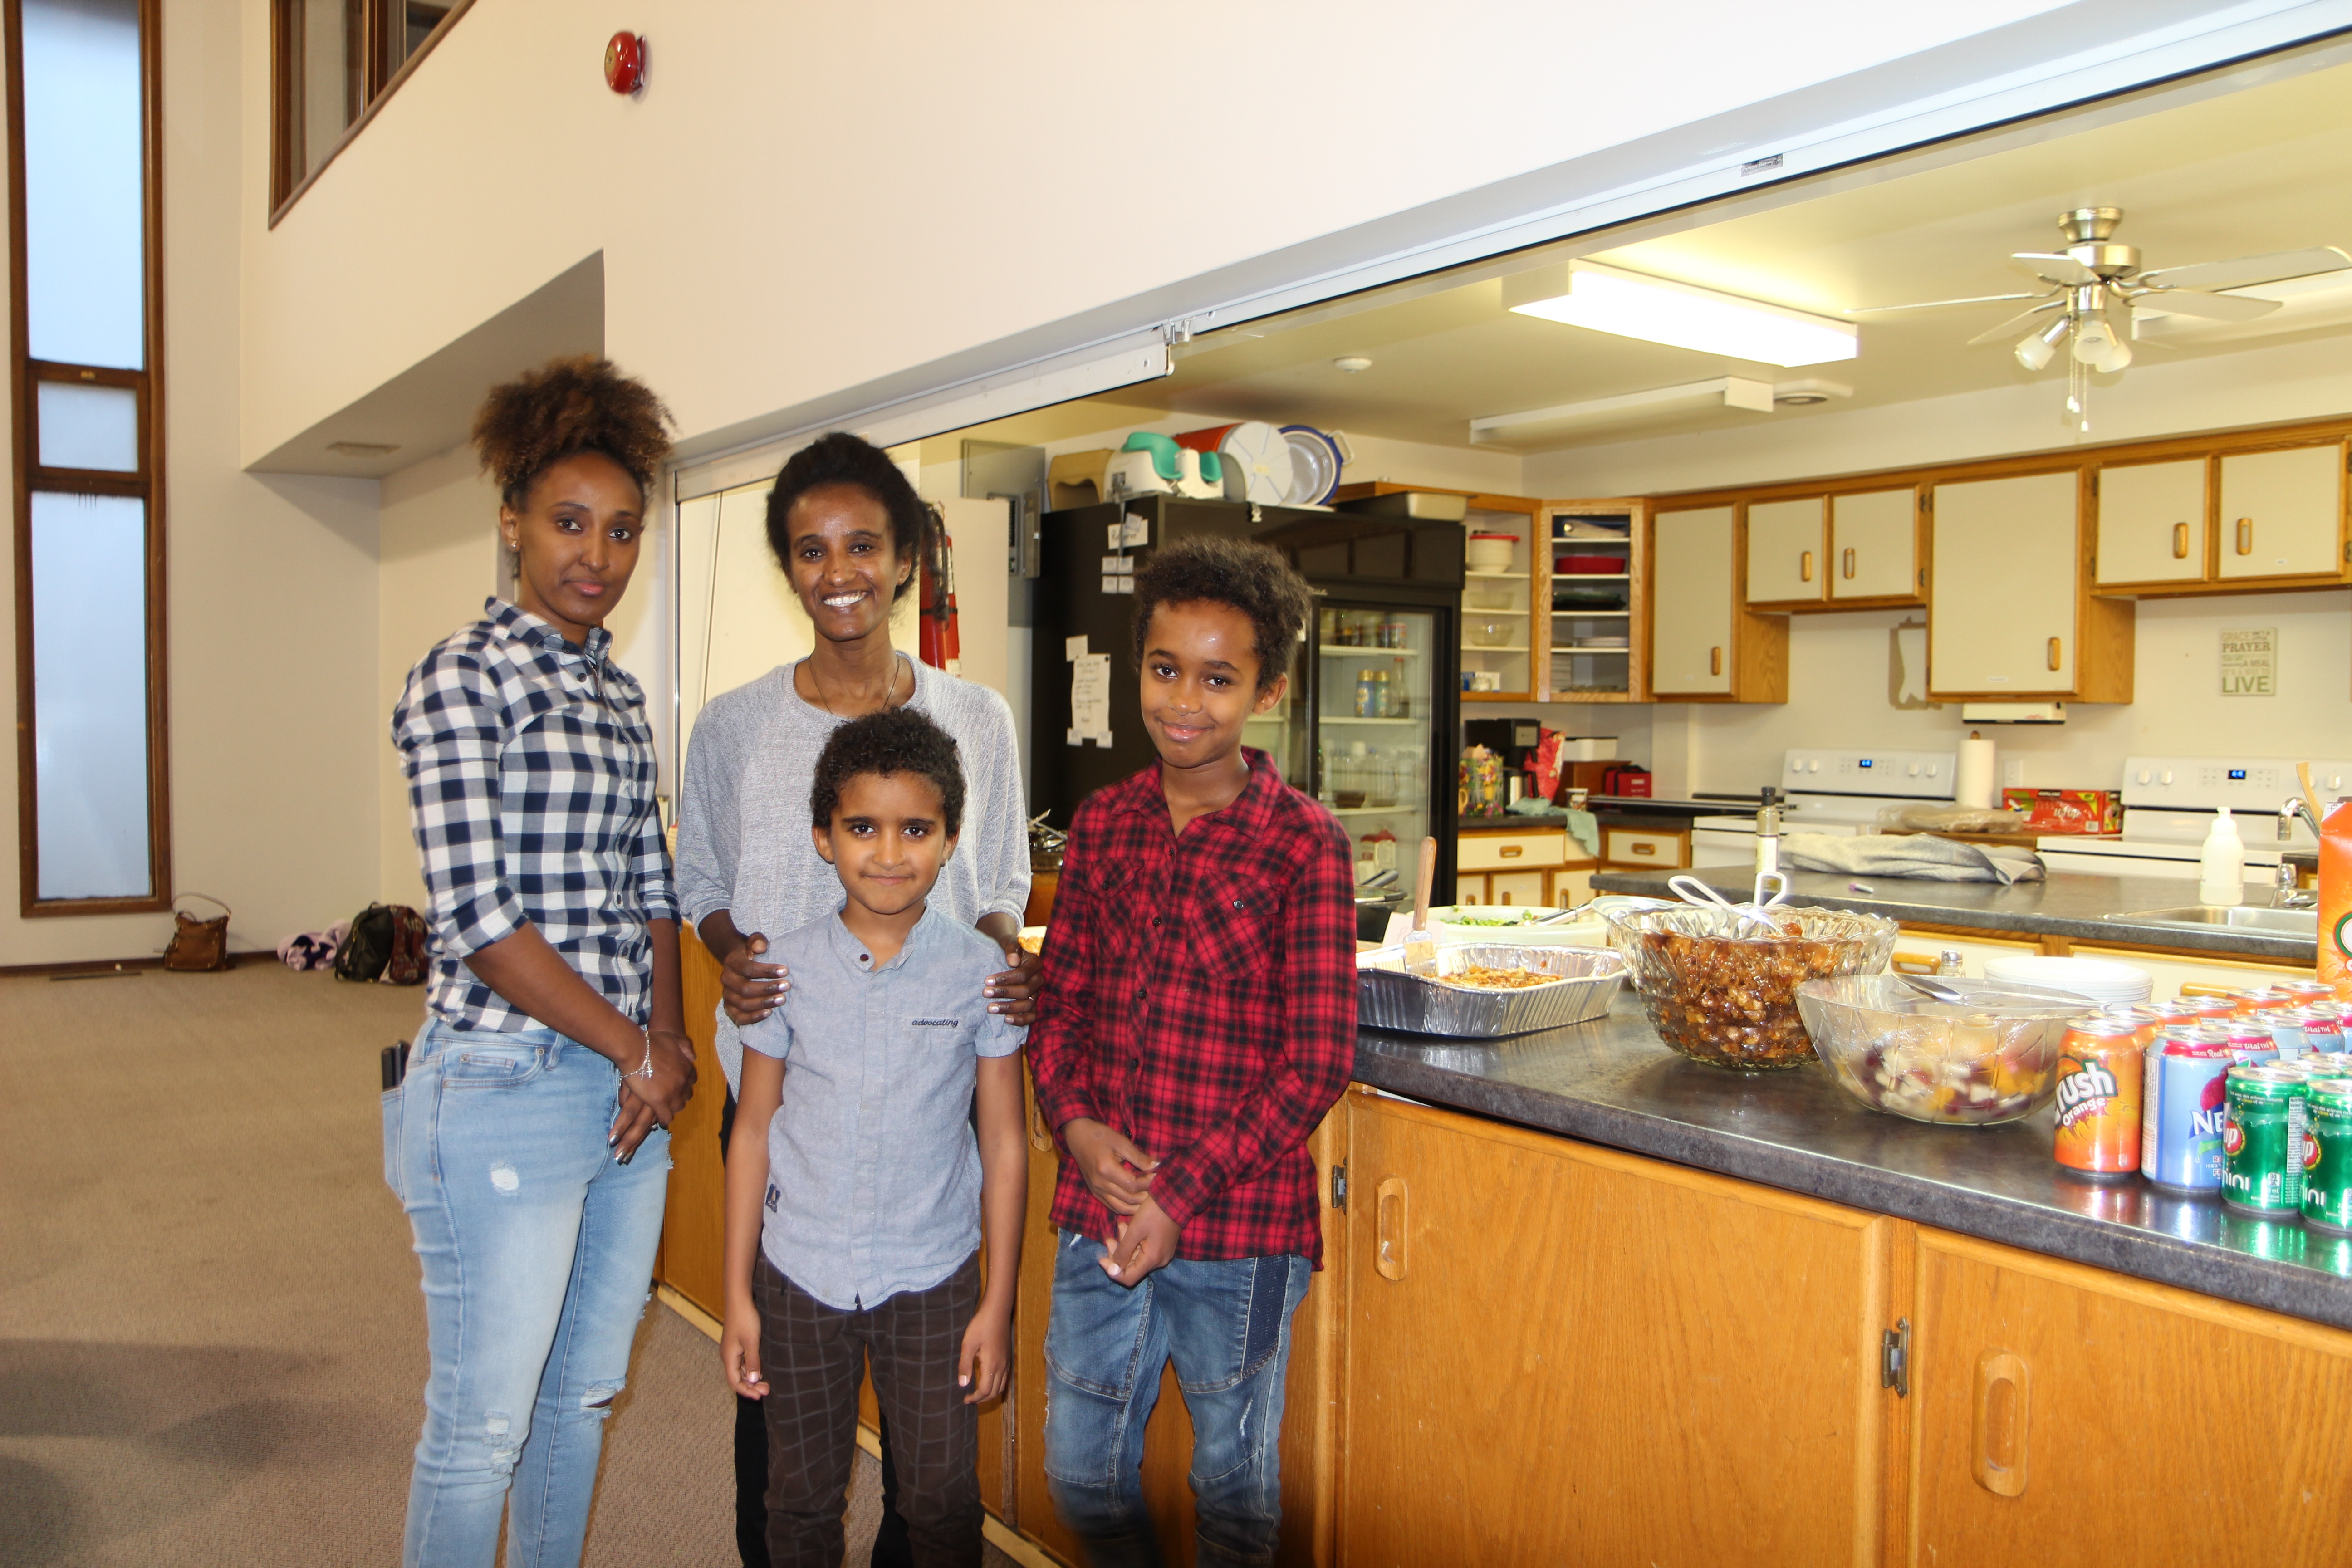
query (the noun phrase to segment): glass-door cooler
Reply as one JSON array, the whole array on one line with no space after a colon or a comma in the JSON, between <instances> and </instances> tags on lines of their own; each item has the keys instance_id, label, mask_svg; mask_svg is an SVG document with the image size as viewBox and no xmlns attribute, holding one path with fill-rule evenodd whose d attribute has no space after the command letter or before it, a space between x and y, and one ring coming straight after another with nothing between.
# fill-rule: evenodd
<instances>
[{"instance_id":1,"label":"glass-door cooler","mask_svg":"<svg viewBox=\"0 0 2352 1568\"><path fill-rule=\"evenodd\" d=\"M1450 852L1453 774L1452 628L1455 614L1451 609L1325 599L1318 608L1310 705L1312 790L1349 834L1358 898L1412 897L1421 840L1434 833ZM1447 902L1451 866L1443 866L1435 902Z\"/></svg>"}]
</instances>

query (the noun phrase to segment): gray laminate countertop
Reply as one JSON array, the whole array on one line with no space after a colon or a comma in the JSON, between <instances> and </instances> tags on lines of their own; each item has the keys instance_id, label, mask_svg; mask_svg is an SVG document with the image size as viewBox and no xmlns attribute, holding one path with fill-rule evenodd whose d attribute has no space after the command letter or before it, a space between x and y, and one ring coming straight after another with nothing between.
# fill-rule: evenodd
<instances>
[{"instance_id":1,"label":"gray laminate countertop","mask_svg":"<svg viewBox=\"0 0 2352 1568\"><path fill-rule=\"evenodd\" d=\"M2230 929L2199 930L2138 925L2106 920L2105 916L2194 904L2197 884L2186 879L2102 876L2089 873L2051 872L2042 881L2013 884L1940 882L1921 879L1796 871L1790 873L1790 901L1884 915L1899 921L1996 932L2061 935L2084 943L2163 948L2312 965L2316 961L2316 942ZM1673 898L1666 880L1679 872L1600 871L1591 878L1595 890ZM1753 875L1741 868L1708 868L1688 874L1745 899L1752 888ZM1866 894L1853 890L1856 881L1873 889Z\"/></svg>"},{"instance_id":2,"label":"gray laminate countertop","mask_svg":"<svg viewBox=\"0 0 2352 1568\"><path fill-rule=\"evenodd\" d=\"M2087 1183L2063 1173L2053 1158L2053 1117L2048 1109L2017 1124L1983 1130L1927 1126L1865 1109L1843 1092L1818 1062L1771 1073L1738 1074L1689 1062L1659 1041L1629 988L1603 1020L1494 1042L1360 1031L1354 1079L1390 1092L1947 1229L2341 1328L2352 1329L2352 1238L2241 1215L2215 1198L2178 1199L2133 1178L2119 1184Z\"/></svg>"}]
</instances>

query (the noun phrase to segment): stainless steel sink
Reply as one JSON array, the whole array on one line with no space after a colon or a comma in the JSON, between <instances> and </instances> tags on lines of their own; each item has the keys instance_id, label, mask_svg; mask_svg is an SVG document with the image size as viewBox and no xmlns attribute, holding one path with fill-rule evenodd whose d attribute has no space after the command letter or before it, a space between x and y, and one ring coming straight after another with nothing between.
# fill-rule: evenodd
<instances>
[{"instance_id":1,"label":"stainless steel sink","mask_svg":"<svg viewBox=\"0 0 2352 1568\"><path fill-rule=\"evenodd\" d=\"M2275 909L2250 906L2219 908L2200 906L2178 907L2106 915L2101 918L2113 923L2198 930L2225 930L2316 942L2318 915L2315 910Z\"/></svg>"}]
</instances>

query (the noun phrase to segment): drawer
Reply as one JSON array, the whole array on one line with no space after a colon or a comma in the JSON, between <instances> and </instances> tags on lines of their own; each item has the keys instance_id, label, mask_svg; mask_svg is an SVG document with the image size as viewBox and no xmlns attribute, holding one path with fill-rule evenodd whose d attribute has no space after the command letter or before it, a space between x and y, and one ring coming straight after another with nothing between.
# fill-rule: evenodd
<instances>
[{"instance_id":1,"label":"drawer","mask_svg":"<svg viewBox=\"0 0 2352 1568\"><path fill-rule=\"evenodd\" d=\"M1464 833L1457 841L1457 868L1463 871L1541 869L1567 864L1568 836L1564 829L1517 834L1501 833Z\"/></svg>"},{"instance_id":2,"label":"drawer","mask_svg":"<svg viewBox=\"0 0 2352 1568\"><path fill-rule=\"evenodd\" d=\"M1616 865L1682 868L1688 865L1687 835L1662 831L1604 827L1602 831L1602 859Z\"/></svg>"},{"instance_id":3,"label":"drawer","mask_svg":"<svg viewBox=\"0 0 2352 1568\"><path fill-rule=\"evenodd\" d=\"M1489 903L1488 878L1483 874L1457 876L1454 902L1457 907L1481 906Z\"/></svg>"},{"instance_id":4,"label":"drawer","mask_svg":"<svg viewBox=\"0 0 2352 1568\"><path fill-rule=\"evenodd\" d=\"M2231 989L2278 984L2288 979L2311 979L2313 972L2310 968L2235 962L2225 959L2149 953L2135 950L2094 946L2077 942L2071 945L2071 956L2131 964L2148 972L2154 980L2153 1001L2173 1001L2190 986Z\"/></svg>"},{"instance_id":5,"label":"drawer","mask_svg":"<svg viewBox=\"0 0 2352 1568\"><path fill-rule=\"evenodd\" d=\"M1996 958L2040 955L2039 942L1957 937L1904 928L1899 933L1889 967L1898 972L1932 974L1943 952L1955 951L1960 954L1964 978L1984 979L1986 962Z\"/></svg>"},{"instance_id":6,"label":"drawer","mask_svg":"<svg viewBox=\"0 0 2352 1568\"><path fill-rule=\"evenodd\" d=\"M1491 903L1497 906L1538 907L1545 905L1547 873L1539 869L1524 871L1496 872L1487 877Z\"/></svg>"}]
</instances>

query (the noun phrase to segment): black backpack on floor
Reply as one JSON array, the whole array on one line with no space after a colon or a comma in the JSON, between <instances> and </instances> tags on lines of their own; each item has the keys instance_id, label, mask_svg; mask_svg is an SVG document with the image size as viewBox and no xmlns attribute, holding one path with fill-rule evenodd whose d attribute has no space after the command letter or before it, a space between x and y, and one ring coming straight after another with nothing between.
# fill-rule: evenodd
<instances>
[{"instance_id":1,"label":"black backpack on floor","mask_svg":"<svg viewBox=\"0 0 2352 1568\"><path fill-rule=\"evenodd\" d=\"M332 970L337 979L369 983L381 977L391 959L394 946L395 920L391 907L373 902L352 920L348 932L333 956Z\"/></svg>"}]
</instances>

